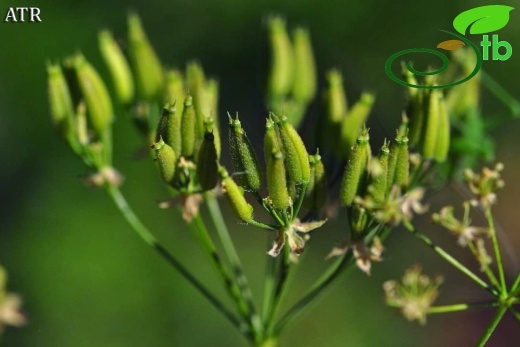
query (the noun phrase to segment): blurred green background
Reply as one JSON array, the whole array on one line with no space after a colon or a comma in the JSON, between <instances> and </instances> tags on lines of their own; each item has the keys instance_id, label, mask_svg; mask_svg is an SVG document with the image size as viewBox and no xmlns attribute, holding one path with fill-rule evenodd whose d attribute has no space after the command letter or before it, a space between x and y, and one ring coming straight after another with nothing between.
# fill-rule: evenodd
<instances>
[{"instance_id":1,"label":"blurred green background","mask_svg":"<svg viewBox=\"0 0 520 347\"><path fill-rule=\"evenodd\" d=\"M450 29L453 18L463 10L489 3L484 1L415 1L385 2L372 0L338 1L191 1L187 0L107 1L1 0L0 15L4 16L10 6L39 6L43 23L0 23L0 262L10 273L9 289L23 294L30 323L22 329L8 329L3 338L4 346L245 346L245 340L198 293L136 237L103 192L87 188L80 181L86 170L56 136L50 124L46 96L45 60L56 60L79 49L106 75L97 48L97 30L107 27L122 39L126 34L125 24L127 9L137 10L162 61L169 66L183 66L187 60L198 58L210 76L218 78L221 84L220 114L239 111L251 138L258 142L263 134L253 131L264 122L264 81L267 69L266 16L274 11L286 17L290 25L300 24L310 27L322 84L324 70L335 66L342 70L351 103L364 89L376 92L377 100L370 123L376 134L391 134L398 123L404 103L402 88L390 80L384 72L384 63L391 54L410 47L430 47L445 38L437 29ZM344 277L281 338L281 346L473 346L493 313L485 311L433 316L425 327L406 322L397 312L384 306L382 284L386 279L399 278L407 266L420 262L428 274L441 273L446 277L438 304L486 300L488 295L455 272L429 250L398 229L388 243L385 262L375 265L371 278L356 270ZM155 200L167 197L151 161L133 159L141 141L128 120L120 116L115 125L115 165L127 176L123 189L133 207L159 238L211 287L223 294L216 277L185 226L172 211L156 209ZM506 248L507 277L511 279L519 269L520 238L518 215L520 121L512 121L494 131L498 149L497 158L505 163L506 189L501 193L495 211ZM315 234L287 299L290 303L298 298L327 265L322 258L336 242L344 238L345 213ZM260 298L267 240L263 232L238 224L225 204L224 208L255 295ZM505 62L484 61L484 68L518 98L520 62L520 17L515 10L507 27L499 31L500 38L513 44L513 57ZM505 319L490 342L492 346L520 345L520 328L511 318ZM425 215L417 221L432 238L464 259L464 251L455 247L455 239L445 231L430 225ZM482 108L488 117L506 113L507 109L484 91ZM449 189L433 197L432 211L448 200L458 205L462 198ZM473 222L483 224L483 220L476 216ZM514 0L502 2L515 7Z\"/></svg>"}]
</instances>

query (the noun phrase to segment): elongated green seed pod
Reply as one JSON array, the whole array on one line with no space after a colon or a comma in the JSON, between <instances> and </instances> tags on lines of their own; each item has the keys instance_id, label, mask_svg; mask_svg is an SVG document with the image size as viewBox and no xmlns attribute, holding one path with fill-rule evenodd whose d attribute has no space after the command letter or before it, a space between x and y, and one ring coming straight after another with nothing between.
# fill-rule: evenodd
<instances>
[{"instance_id":1,"label":"elongated green seed pod","mask_svg":"<svg viewBox=\"0 0 520 347\"><path fill-rule=\"evenodd\" d=\"M264 157L266 162L267 182L267 188L269 196L274 206L279 210L283 210L289 206L290 202L287 186L286 173L284 165L283 155L281 151L282 147L281 142L276 133L275 124L271 118L266 120L266 130L264 138Z\"/></svg>"},{"instance_id":2,"label":"elongated green seed pod","mask_svg":"<svg viewBox=\"0 0 520 347\"><path fill-rule=\"evenodd\" d=\"M219 172L221 179L223 188L224 188L231 204L236 213L241 220L247 223L253 220L253 215L254 209L246 200L241 189L229 175L223 167L219 167Z\"/></svg>"},{"instance_id":3,"label":"elongated green seed pod","mask_svg":"<svg viewBox=\"0 0 520 347\"><path fill-rule=\"evenodd\" d=\"M196 167L197 178L202 189L207 190L213 189L217 184L218 173L217 160L217 153L214 141L215 138L212 132L205 132L204 139L200 147L197 160L197 169Z\"/></svg>"},{"instance_id":4,"label":"elongated green seed pod","mask_svg":"<svg viewBox=\"0 0 520 347\"><path fill-rule=\"evenodd\" d=\"M239 185L248 191L259 191L261 184L261 172L257 156L243 128L242 127L237 115L236 119L234 121L229 115L229 136L230 150L234 172Z\"/></svg>"},{"instance_id":5,"label":"elongated green seed pod","mask_svg":"<svg viewBox=\"0 0 520 347\"><path fill-rule=\"evenodd\" d=\"M288 123L287 119L284 115L278 125L279 129L279 135L281 140L285 166L287 171L288 177L297 184L306 183L309 181L310 175L310 168L308 154L302 139L292 125Z\"/></svg>"},{"instance_id":6,"label":"elongated green seed pod","mask_svg":"<svg viewBox=\"0 0 520 347\"><path fill-rule=\"evenodd\" d=\"M171 104L176 102L177 111L180 116L183 112L183 102L186 97L186 89L184 83L183 77L180 71L174 69L166 70L165 77L165 92L164 97L166 101ZM181 117L178 117L180 123Z\"/></svg>"},{"instance_id":7,"label":"elongated green seed pod","mask_svg":"<svg viewBox=\"0 0 520 347\"><path fill-rule=\"evenodd\" d=\"M269 38L271 49L271 63L267 90L268 100L270 100L269 105L284 97L290 92L293 85L293 74L294 64L293 51L284 20L279 17L270 17L268 21Z\"/></svg>"},{"instance_id":8,"label":"elongated green seed pod","mask_svg":"<svg viewBox=\"0 0 520 347\"><path fill-rule=\"evenodd\" d=\"M204 124L206 131L208 131L212 133L214 137L214 142L217 154L217 158L220 158L221 152L221 141L219 129L215 122L213 117L209 116L204 118Z\"/></svg>"},{"instance_id":9,"label":"elongated green seed pod","mask_svg":"<svg viewBox=\"0 0 520 347\"><path fill-rule=\"evenodd\" d=\"M215 127L220 128L218 120L219 119L218 114L219 87L219 82L214 79L209 79L206 83L205 93L206 99L206 104L203 115L213 117Z\"/></svg>"},{"instance_id":10,"label":"elongated green seed pod","mask_svg":"<svg viewBox=\"0 0 520 347\"><path fill-rule=\"evenodd\" d=\"M309 161L311 170L311 174L303 202L303 206L310 210L319 210L325 205L327 198L328 187L326 174L324 166L318 151L315 155L309 156Z\"/></svg>"},{"instance_id":11,"label":"elongated green seed pod","mask_svg":"<svg viewBox=\"0 0 520 347\"><path fill-rule=\"evenodd\" d=\"M404 189L408 186L409 180L409 159L408 144L409 140L405 132L398 132L394 145L391 150L391 156L395 162L391 164L396 166L394 166L394 170L393 177L392 181L388 181L388 190L394 185L398 185Z\"/></svg>"},{"instance_id":12,"label":"elongated green seed pod","mask_svg":"<svg viewBox=\"0 0 520 347\"><path fill-rule=\"evenodd\" d=\"M94 129L100 136L111 124L113 119L113 109L111 99L105 84L97 72L90 63L89 64L82 54L78 54L73 59L73 66L76 73L78 84L86 104L89 118Z\"/></svg>"},{"instance_id":13,"label":"elongated green seed pod","mask_svg":"<svg viewBox=\"0 0 520 347\"><path fill-rule=\"evenodd\" d=\"M413 95L408 102L408 105L406 111L407 118L409 119L409 134L410 144L415 145L419 144L421 140L422 130L424 126L426 115L427 110L424 104L428 97L429 91L420 90L420 91Z\"/></svg>"},{"instance_id":14,"label":"elongated green seed pod","mask_svg":"<svg viewBox=\"0 0 520 347\"><path fill-rule=\"evenodd\" d=\"M353 106L348 113L343 119L341 133L341 148L345 157L347 157L352 146L354 145L363 125L366 121L371 110L375 99L374 95L370 93L363 93L360 99Z\"/></svg>"},{"instance_id":15,"label":"elongated green seed pod","mask_svg":"<svg viewBox=\"0 0 520 347\"><path fill-rule=\"evenodd\" d=\"M318 143L321 149L334 152L339 152L341 131L341 123L348 111L347 100L343 86L343 83L341 73L337 70L332 70L327 73L327 89L324 95L324 106L326 117L318 123L319 128L318 135Z\"/></svg>"},{"instance_id":16,"label":"elongated green seed pod","mask_svg":"<svg viewBox=\"0 0 520 347\"><path fill-rule=\"evenodd\" d=\"M341 73L337 70L333 69L327 73L327 80L328 84L327 95L326 100L327 117L330 122L335 123L341 122L343 118L344 118L348 111L348 107L346 94L343 85L343 79Z\"/></svg>"},{"instance_id":17,"label":"elongated green seed pod","mask_svg":"<svg viewBox=\"0 0 520 347\"><path fill-rule=\"evenodd\" d=\"M187 157L191 157L194 155L196 140L196 131L197 123L196 116L192 98L189 94L184 101L184 108L181 121L181 152L183 156Z\"/></svg>"},{"instance_id":18,"label":"elongated green seed pod","mask_svg":"<svg viewBox=\"0 0 520 347\"><path fill-rule=\"evenodd\" d=\"M298 102L305 104L309 103L314 97L316 93L317 78L316 73L316 66L309 33L308 30L301 28L296 28L293 33L294 49L294 79L292 93L294 99Z\"/></svg>"},{"instance_id":19,"label":"elongated green seed pod","mask_svg":"<svg viewBox=\"0 0 520 347\"><path fill-rule=\"evenodd\" d=\"M344 174L340 191L340 198L343 205L350 206L354 200L355 197L363 190L366 179L366 171L368 162L369 144L369 139L368 130L364 129L359 137L358 136L357 142L350 155Z\"/></svg>"},{"instance_id":20,"label":"elongated green seed pod","mask_svg":"<svg viewBox=\"0 0 520 347\"><path fill-rule=\"evenodd\" d=\"M430 91L427 100L428 110L427 108L422 138L422 156L426 159L434 158L437 141L439 128L439 93L442 93L438 90L435 89Z\"/></svg>"},{"instance_id":21,"label":"elongated green seed pod","mask_svg":"<svg viewBox=\"0 0 520 347\"><path fill-rule=\"evenodd\" d=\"M116 95L119 101L124 104L128 104L131 103L134 97L135 90L134 83L130 67L121 49L108 30L104 30L99 33L98 39L100 51L111 75Z\"/></svg>"},{"instance_id":22,"label":"elongated green seed pod","mask_svg":"<svg viewBox=\"0 0 520 347\"><path fill-rule=\"evenodd\" d=\"M384 143L380 150L379 149L378 162L380 171L376 174L371 172L371 177L370 192L375 201L381 202L385 199L388 189L387 179L388 177L388 162L390 151L388 145L389 145L385 139Z\"/></svg>"},{"instance_id":23,"label":"elongated green seed pod","mask_svg":"<svg viewBox=\"0 0 520 347\"><path fill-rule=\"evenodd\" d=\"M449 115L447 111L446 103L442 94L441 91L438 95L439 99L439 112L438 131L436 144L434 157L437 162L444 162L446 159L449 151L450 141L450 122Z\"/></svg>"},{"instance_id":24,"label":"elongated green seed pod","mask_svg":"<svg viewBox=\"0 0 520 347\"><path fill-rule=\"evenodd\" d=\"M180 117L177 115L176 104L174 101L174 103L165 105L159 122L158 127L156 134L156 140L157 142L161 136L169 146L173 149L175 153L181 153L181 128Z\"/></svg>"},{"instance_id":25,"label":"elongated green seed pod","mask_svg":"<svg viewBox=\"0 0 520 347\"><path fill-rule=\"evenodd\" d=\"M163 71L161 63L147 37L142 27L141 21L137 14L133 13L129 13L128 18L128 48L130 60L131 61L137 87L137 91L140 98L146 100L150 100L160 96L163 87L164 81Z\"/></svg>"},{"instance_id":26,"label":"elongated green seed pod","mask_svg":"<svg viewBox=\"0 0 520 347\"><path fill-rule=\"evenodd\" d=\"M172 184L175 176L175 171L177 163L177 159L176 154L170 146L164 142L161 137L158 142L152 145L152 147L155 151L156 156L156 160L158 163L160 173L162 178L164 182L168 184Z\"/></svg>"},{"instance_id":27,"label":"elongated green seed pod","mask_svg":"<svg viewBox=\"0 0 520 347\"><path fill-rule=\"evenodd\" d=\"M48 94L51 114L53 123L59 134L65 138L70 139L74 139L74 109L70 91L63 73L61 65L47 64L48 82Z\"/></svg>"},{"instance_id":28,"label":"elongated green seed pod","mask_svg":"<svg viewBox=\"0 0 520 347\"><path fill-rule=\"evenodd\" d=\"M204 115L210 115L211 111L207 108L206 82L204 72L202 67L199 63L195 62L191 62L187 64L186 73L186 77L189 90L192 94L196 113L197 117L197 138L202 138L204 132L203 119Z\"/></svg>"}]
</instances>

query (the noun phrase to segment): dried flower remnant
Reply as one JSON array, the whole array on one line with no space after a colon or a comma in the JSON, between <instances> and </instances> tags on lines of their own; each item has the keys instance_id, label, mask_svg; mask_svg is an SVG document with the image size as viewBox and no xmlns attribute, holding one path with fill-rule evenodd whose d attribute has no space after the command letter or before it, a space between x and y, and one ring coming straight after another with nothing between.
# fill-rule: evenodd
<instances>
[{"instance_id":1,"label":"dried flower remnant","mask_svg":"<svg viewBox=\"0 0 520 347\"><path fill-rule=\"evenodd\" d=\"M279 230L271 248L268 252L269 255L276 258L280 253L286 241L287 240L292 254L299 256L304 250L305 244L310 238L310 232L323 226L327 221L327 219L319 221L314 221L302 223L297 217L290 227L285 230Z\"/></svg>"},{"instance_id":2,"label":"dried flower remnant","mask_svg":"<svg viewBox=\"0 0 520 347\"><path fill-rule=\"evenodd\" d=\"M21 311L22 300L17 294L8 293L6 289L7 277L6 271L0 266L0 334L1 334L5 326L9 326L18 327L22 326L26 324L26 317Z\"/></svg>"},{"instance_id":3,"label":"dried flower remnant","mask_svg":"<svg viewBox=\"0 0 520 347\"><path fill-rule=\"evenodd\" d=\"M327 259L345 254L348 250L352 250L355 261L357 267L366 274L370 276L371 270L372 262L382 262L382 254L384 250L383 244L379 238L375 237L373 240L371 245L369 246L363 241L353 243L349 241L345 242L338 246L333 248L331 252L326 256L326 260Z\"/></svg>"},{"instance_id":4,"label":"dried flower remnant","mask_svg":"<svg viewBox=\"0 0 520 347\"><path fill-rule=\"evenodd\" d=\"M410 221L413 217L413 213L420 214L427 212L427 206L424 206L421 202L425 192L424 188L417 188L403 195L400 188L395 184L386 199L382 201L376 201L372 196L360 197L356 197L355 203L372 213L374 218L379 221L386 224L395 225L402 223L404 221Z\"/></svg>"},{"instance_id":5,"label":"dried flower remnant","mask_svg":"<svg viewBox=\"0 0 520 347\"><path fill-rule=\"evenodd\" d=\"M458 244L464 247L471 241L475 240L476 236L482 234L486 234L489 232L488 228L480 227L475 227L470 225L469 213L470 205L466 202L464 205L465 211L464 216L462 221L455 218L453 214L453 206L444 206L439 213L433 213L432 218L433 222L438 224L449 230L449 231L458 236Z\"/></svg>"},{"instance_id":6,"label":"dried flower remnant","mask_svg":"<svg viewBox=\"0 0 520 347\"><path fill-rule=\"evenodd\" d=\"M431 278L423 274L421 266L417 265L406 271L402 278L401 283L395 280L391 280L384 283L383 287L385 292L385 298L388 305L393 307L400 308L403 315L410 321L417 321L421 324L425 324L428 310L437 297L439 292L439 288L443 281L442 277L437 275Z\"/></svg>"},{"instance_id":7,"label":"dried flower remnant","mask_svg":"<svg viewBox=\"0 0 520 347\"><path fill-rule=\"evenodd\" d=\"M472 205L479 205L485 209L488 208L496 202L496 192L504 187L505 184L501 177L500 173L505 166L501 163L497 163L494 169L483 167L479 175L470 169L465 169L464 176L472 193L476 195L476 199L471 201Z\"/></svg>"}]
</instances>

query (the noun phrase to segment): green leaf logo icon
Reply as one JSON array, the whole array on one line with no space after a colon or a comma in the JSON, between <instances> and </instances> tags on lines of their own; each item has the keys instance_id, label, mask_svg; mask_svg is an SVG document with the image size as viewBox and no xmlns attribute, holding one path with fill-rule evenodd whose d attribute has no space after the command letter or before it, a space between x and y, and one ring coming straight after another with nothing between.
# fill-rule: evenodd
<instances>
[{"instance_id":1,"label":"green leaf logo icon","mask_svg":"<svg viewBox=\"0 0 520 347\"><path fill-rule=\"evenodd\" d=\"M499 30L505 26L509 20L509 12L515 8L503 5L488 5L486 6L477 7L460 13L453 21L453 25L456 30L464 36L469 26L470 29L469 34L484 34Z\"/></svg>"}]
</instances>

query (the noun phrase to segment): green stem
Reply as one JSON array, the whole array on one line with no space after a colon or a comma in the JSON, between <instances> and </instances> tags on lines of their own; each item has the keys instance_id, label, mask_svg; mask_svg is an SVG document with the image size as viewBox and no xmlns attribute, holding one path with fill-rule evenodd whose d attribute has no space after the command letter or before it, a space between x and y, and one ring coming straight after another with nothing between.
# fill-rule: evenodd
<instances>
[{"instance_id":1,"label":"green stem","mask_svg":"<svg viewBox=\"0 0 520 347\"><path fill-rule=\"evenodd\" d=\"M250 221L246 223L263 229L272 231L277 229L273 226L262 223L254 220L250 220Z\"/></svg>"},{"instance_id":2,"label":"green stem","mask_svg":"<svg viewBox=\"0 0 520 347\"><path fill-rule=\"evenodd\" d=\"M433 306L428 309L428 314L432 314L445 313L461 311L472 309L495 307L499 306L499 302L494 301L492 302L481 303L475 304L467 304L465 303L461 304L457 304L438 306Z\"/></svg>"},{"instance_id":3,"label":"green stem","mask_svg":"<svg viewBox=\"0 0 520 347\"><path fill-rule=\"evenodd\" d=\"M227 309L221 301L217 298L198 280L163 246L159 242L147 228L143 224L135 214L129 205L118 187L111 185L107 185L106 190L108 194L112 199L120 211L132 228L142 240L162 256L165 261L172 266L190 283L219 311L248 338L250 335L250 331L232 312Z\"/></svg>"},{"instance_id":4,"label":"green stem","mask_svg":"<svg viewBox=\"0 0 520 347\"><path fill-rule=\"evenodd\" d=\"M309 304L315 302L318 297L322 295L325 291L344 271L345 267L349 267L353 264L352 259L353 259L352 252L350 251L339 258L338 258L336 262L330 266L327 270L318 280L315 285L313 285L310 291L296 304L279 320L274 329L274 336L276 336L298 317Z\"/></svg>"},{"instance_id":5,"label":"green stem","mask_svg":"<svg viewBox=\"0 0 520 347\"><path fill-rule=\"evenodd\" d=\"M284 291L290 269L290 247L286 244L283 251L283 257L279 273L279 277L277 281L273 299L271 307L268 315L267 322L266 326L267 336L273 336L273 332L276 315L278 311Z\"/></svg>"},{"instance_id":6,"label":"green stem","mask_svg":"<svg viewBox=\"0 0 520 347\"><path fill-rule=\"evenodd\" d=\"M264 283L263 295L262 310L262 316L264 319L264 325L267 327L271 309L273 305L274 294L275 286L275 279L278 261L278 258L274 258L270 256L267 259ZM271 245L271 238L268 238L268 249Z\"/></svg>"},{"instance_id":7,"label":"green stem","mask_svg":"<svg viewBox=\"0 0 520 347\"><path fill-rule=\"evenodd\" d=\"M500 281L500 285L502 297L507 297L507 283L506 285L504 270L501 253L494 225L493 217L491 213L491 209L488 207L485 212L486 217L489 227L495 255L499 276Z\"/></svg>"},{"instance_id":8,"label":"green stem","mask_svg":"<svg viewBox=\"0 0 520 347\"><path fill-rule=\"evenodd\" d=\"M217 252L217 250L200 215L198 213L188 225L197 236L202 247L212 263L216 270L219 274L224 286L233 300L234 300L239 311L244 320L250 322L249 319L250 315L249 308L246 302L243 298L239 287L238 286L236 281L230 275L227 269L224 265ZM253 326L250 324L253 331Z\"/></svg>"},{"instance_id":9,"label":"green stem","mask_svg":"<svg viewBox=\"0 0 520 347\"><path fill-rule=\"evenodd\" d=\"M520 323L520 312L519 312L515 309L512 307L510 307L508 308L511 313L512 313L516 320Z\"/></svg>"},{"instance_id":10,"label":"green stem","mask_svg":"<svg viewBox=\"0 0 520 347\"><path fill-rule=\"evenodd\" d=\"M246 277L244 273L242 264L232 240L230 236L229 231L225 222L217 199L213 193L208 192L204 194L210 216L214 224L221 243L228 260L231 265L238 285L241 291L242 297L248 307L250 321L256 335L258 336L263 330L261 319L258 314L254 303L253 296Z\"/></svg>"},{"instance_id":11,"label":"green stem","mask_svg":"<svg viewBox=\"0 0 520 347\"><path fill-rule=\"evenodd\" d=\"M511 293L515 294L514 295L518 294L518 292L520 289L520 272L519 272L516 277L511 288Z\"/></svg>"},{"instance_id":12,"label":"green stem","mask_svg":"<svg viewBox=\"0 0 520 347\"><path fill-rule=\"evenodd\" d=\"M496 288L500 288L500 285L495 275L487 263L482 264L484 272L487 276L490 281ZM471 241L469 242L468 243L468 247L473 255L477 258L478 256L478 252L473 242Z\"/></svg>"},{"instance_id":13,"label":"green stem","mask_svg":"<svg viewBox=\"0 0 520 347\"><path fill-rule=\"evenodd\" d=\"M482 347L486 344L492 334L498 325L507 310L507 306L500 306L492 320L490 324L477 344L477 346Z\"/></svg>"},{"instance_id":14,"label":"green stem","mask_svg":"<svg viewBox=\"0 0 520 347\"><path fill-rule=\"evenodd\" d=\"M418 239L424 243L445 260L471 279L480 286L488 291L495 296L498 297L500 296L495 289L491 287L470 270L449 254L440 247L434 244L432 240L425 235L421 233L416 229L408 222L404 222L403 224L408 231Z\"/></svg>"},{"instance_id":15,"label":"green stem","mask_svg":"<svg viewBox=\"0 0 520 347\"><path fill-rule=\"evenodd\" d=\"M294 221L297 217L302 205L305 195L308 183L302 183L300 187L299 192L298 198L295 205L294 206L293 212L291 216L291 222L295 222Z\"/></svg>"},{"instance_id":16,"label":"green stem","mask_svg":"<svg viewBox=\"0 0 520 347\"><path fill-rule=\"evenodd\" d=\"M485 87L501 101L510 108L512 117L516 118L520 117L520 102L516 99L497 82L488 74L485 71L481 70L482 81Z\"/></svg>"}]
</instances>

